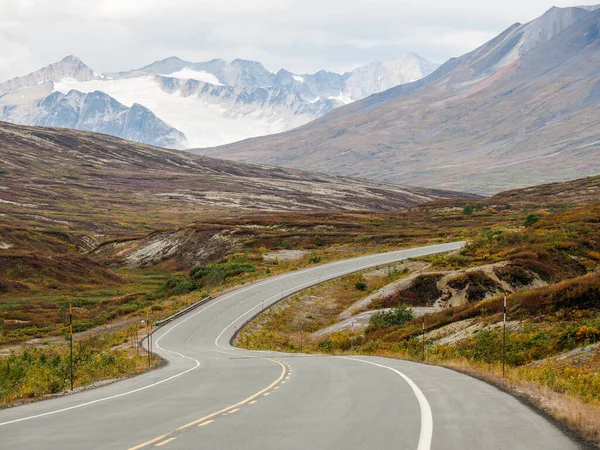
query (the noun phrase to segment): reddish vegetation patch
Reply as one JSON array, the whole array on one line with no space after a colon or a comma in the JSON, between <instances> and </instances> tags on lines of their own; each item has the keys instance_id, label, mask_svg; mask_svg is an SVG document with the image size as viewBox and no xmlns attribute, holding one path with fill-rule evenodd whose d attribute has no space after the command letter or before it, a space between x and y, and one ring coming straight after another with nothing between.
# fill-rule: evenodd
<instances>
[{"instance_id":1,"label":"reddish vegetation patch","mask_svg":"<svg viewBox=\"0 0 600 450\"><path fill-rule=\"evenodd\" d=\"M12 288L22 288L27 285L33 288L39 289L45 286L55 289L62 285L67 285L71 287L75 285L97 285L121 283L119 277L105 269L99 264L86 257L73 255L38 256L34 254L18 255L0 255L0 277L7 281L5 292L7 292ZM22 279L25 283L17 281Z\"/></svg>"}]
</instances>

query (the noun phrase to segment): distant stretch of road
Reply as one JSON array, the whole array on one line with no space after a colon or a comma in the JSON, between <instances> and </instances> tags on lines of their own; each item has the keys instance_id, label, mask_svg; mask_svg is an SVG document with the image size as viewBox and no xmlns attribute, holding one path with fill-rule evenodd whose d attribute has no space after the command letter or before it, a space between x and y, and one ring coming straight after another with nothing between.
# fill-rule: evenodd
<instances>
[{"instance_id":1,"label":"distant stretch of road","mask_svg":"<svg viewBox=\"0 0 600 450\"><path fill-rule=\"evenodd\" d=\"M143 448L232 450L299 449L376 450L380 449L435 450L529 449L562 450L576 449L581 447L547 420L512 397L487 384L444 368L377 357L342 357L246 351L232 347L230 341L235 332L254 315L288 295L310 286L354 271L415 257L459 249L465 243L452 243L355 258L314 267L257 282L215 299L158 330L154 335L155 350L169 362L164 368L88 391L0 411L0 447L4 449L139 449Z\"/></svg>"}]
</instances>

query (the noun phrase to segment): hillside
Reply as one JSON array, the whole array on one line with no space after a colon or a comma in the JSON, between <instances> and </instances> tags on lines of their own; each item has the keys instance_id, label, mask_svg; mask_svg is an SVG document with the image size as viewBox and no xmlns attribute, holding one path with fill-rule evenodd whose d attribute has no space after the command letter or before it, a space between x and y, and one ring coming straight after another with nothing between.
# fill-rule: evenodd
<instances>
[{"instance_id":1,"label":"hillside","mask_svg":"<svg viewBox=\"0 0 600 450\"><path fill-rule=\"evenodd\" d=\"M351 210L389 211L408 207L416 203L444 197L460 197L464 194L378 183L364 180L311 173L294 170L230 162L137 144L104 135L61 129L27 127L0 123L0 221L15 226L33 225L45 228L102 234L139 230L147 230L194 221L206 216L238 215L254 211Z\"/></svg>"},{"instance_id":2,"label":"hillside","mask_svg":"<svg viewBox=\"0 0 600 450\"><path fill-rule=\"evenodd\" d=\"M327 115L302 127L282 134L248 140L221 147L197 150L198 153L249 162L258 161L270 164L311 169L388 181L467 191L489 195L503 190L597 174L600 170L599 95L600 75L600 10L593 8L554 8L528 24L515 24L497 37L472 52L449 61L429 76L414 83L396 87L333 111Z\"/></svg>"}]
</instances>

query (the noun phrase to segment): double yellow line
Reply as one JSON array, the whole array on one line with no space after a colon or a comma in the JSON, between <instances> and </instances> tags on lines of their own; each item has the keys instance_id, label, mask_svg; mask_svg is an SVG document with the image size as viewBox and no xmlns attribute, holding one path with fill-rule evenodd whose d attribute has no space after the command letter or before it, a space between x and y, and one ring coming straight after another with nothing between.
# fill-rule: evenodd
<instances>
[{"instance_id":1,"label":"double yellow line","mask_svg":"<svg viewBox=\"0 0 600 450\"><path fill-rule=\"evenodd\" d=\"M286 367L281 362L268 358L264 358L267 360L279 364L282 368L282 372L278 379L265 388L258 392L237 403L186 424L179 427L167 433L128 449L129 450L137 450L159 442L176 433L184 430L188 428L199 424L220 414L226 413L242 405L246 404L270 390L283 380L286 374Z\"/></svg>"}]
</instances>

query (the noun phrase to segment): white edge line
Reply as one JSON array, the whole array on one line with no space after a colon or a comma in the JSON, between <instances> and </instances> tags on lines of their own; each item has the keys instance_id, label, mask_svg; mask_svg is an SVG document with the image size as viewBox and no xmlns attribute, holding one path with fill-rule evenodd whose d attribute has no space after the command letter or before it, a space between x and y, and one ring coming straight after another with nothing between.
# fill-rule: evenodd
<instances>
[{"instance_id":1,"label":"white edge line","mask_svg":"<svg viewBox=\"0 0 600 450\"><path fill-rule=\"evenodd\" d=\"M401 250L370 255L337 261L322 266L318 266L275 276L250 285L246 287L229 293L219 298L207 303L205 307L177 322L167 330L157 339L156 344L159 349L175 354L183 358L193 360L197 364L193 367L174 375L146 386L129 391L60 409L8 421L0 423L0 426L2 426L43 417L52 415L68 411L133 394L159 385L186 374L198 368L201 364L197 359L189 357L177 352L159 347L160 340L173 330L190 319L232 296L261 285L270 283L285 277L295 274L312 271L316 271L327 266L332 266L373 257L379 257L387 255L399 254L400 260L413 257L402 253L408 253L412 250L423 250L442 246L454 248L438 251L443 252L459 249L467 243L463 241L444 244L439 244L411 249ZM249 310L226 327L215 340L215 344L219 347L225 349L234 349L234 347L224 347L218 344L218 340L224 333L228 329L240 319L250 312L262 305L262 302ZM349 273L353 270L340 272L332 275L327 275L327 279L335 278L341 274ZM265 301L268 302L282 295L278 294ZM297 292L298 286L285 292L292 291ZM314 284L314 281L309 283L305 283L299 286ZM389 262L382 262L375 265L386 264ZM425 256L423 255L415 255L414 257Z\"/></svg>"},{"instance_id":2,"label":"white edge line","mask_svg":"<svg viewBox=\"0 0 600 450\"><path fill-rule=\"evenodd\" d=\"M413 391L418 401L420 408L420 412L421 426L417 450L430 450L433 434L433 420L431 408L425 396L418 386L407 376L403 373L391 367L376 363L371 361L364 360L357 358L339 356L339 358L365 363L387 369L395 373L404 379Z\"/></svg>"},{"instance_id":3,"label":"white edge line","mask_svg":"<svg viewBox=\"0 0 600 450\"><path fill-rule=\"evenodd\" d=\"M197 365L191 368L167 378L143 387L122 393L102 398L76 405L48 412L0 423L1 426L33 419L51 415L98 403L121 397L142 391L156 386L181 376L197 368L200 364L196 359Z\"/></svg>"},{"instance_id":4,"label":"white edge line","mask_svg":"<svg viewBox=\"0 0 600 450\"><path fill-rule=\"evenodd\" d=\"M262 306L263 302L268 304L273 300L281 297L283 294L294 293L298 292L304 288L317 284L314 280L310 281L281 292L263 301L245 312L232 322L224 329L220 333L215 340L215 345L220 348L229 350L237 348L230 346L223 346L218 343L219 340L225 332L227 330L241 319L245 317L249 313ZM412 250L417 250L421 251L425 249L435 248L441 246L453 248L441 250L438 252L443 253L461 248L466 243L463 241L460 242L445 244L441 244L425 247L420 247ZM370 255L361 258L366 258L375 256L388 255L391 253L399 253L399 258L391 262L396 262L410 258L412 256L403 255L403 252L407 252L411 250L399 251ZM328 275L322 280L324 281L338 277L354 271L354 267L353 269L343 271ZM338 263L352 261L351 259L339 261ZM377 263L376 265L386 264L389 262ZM428 253L424 254L418 256L427 256ZM365 270L362 266L360 270ZM436 249L436 252L431 254L438 253Z\"/></svg>"}]
</instances>

